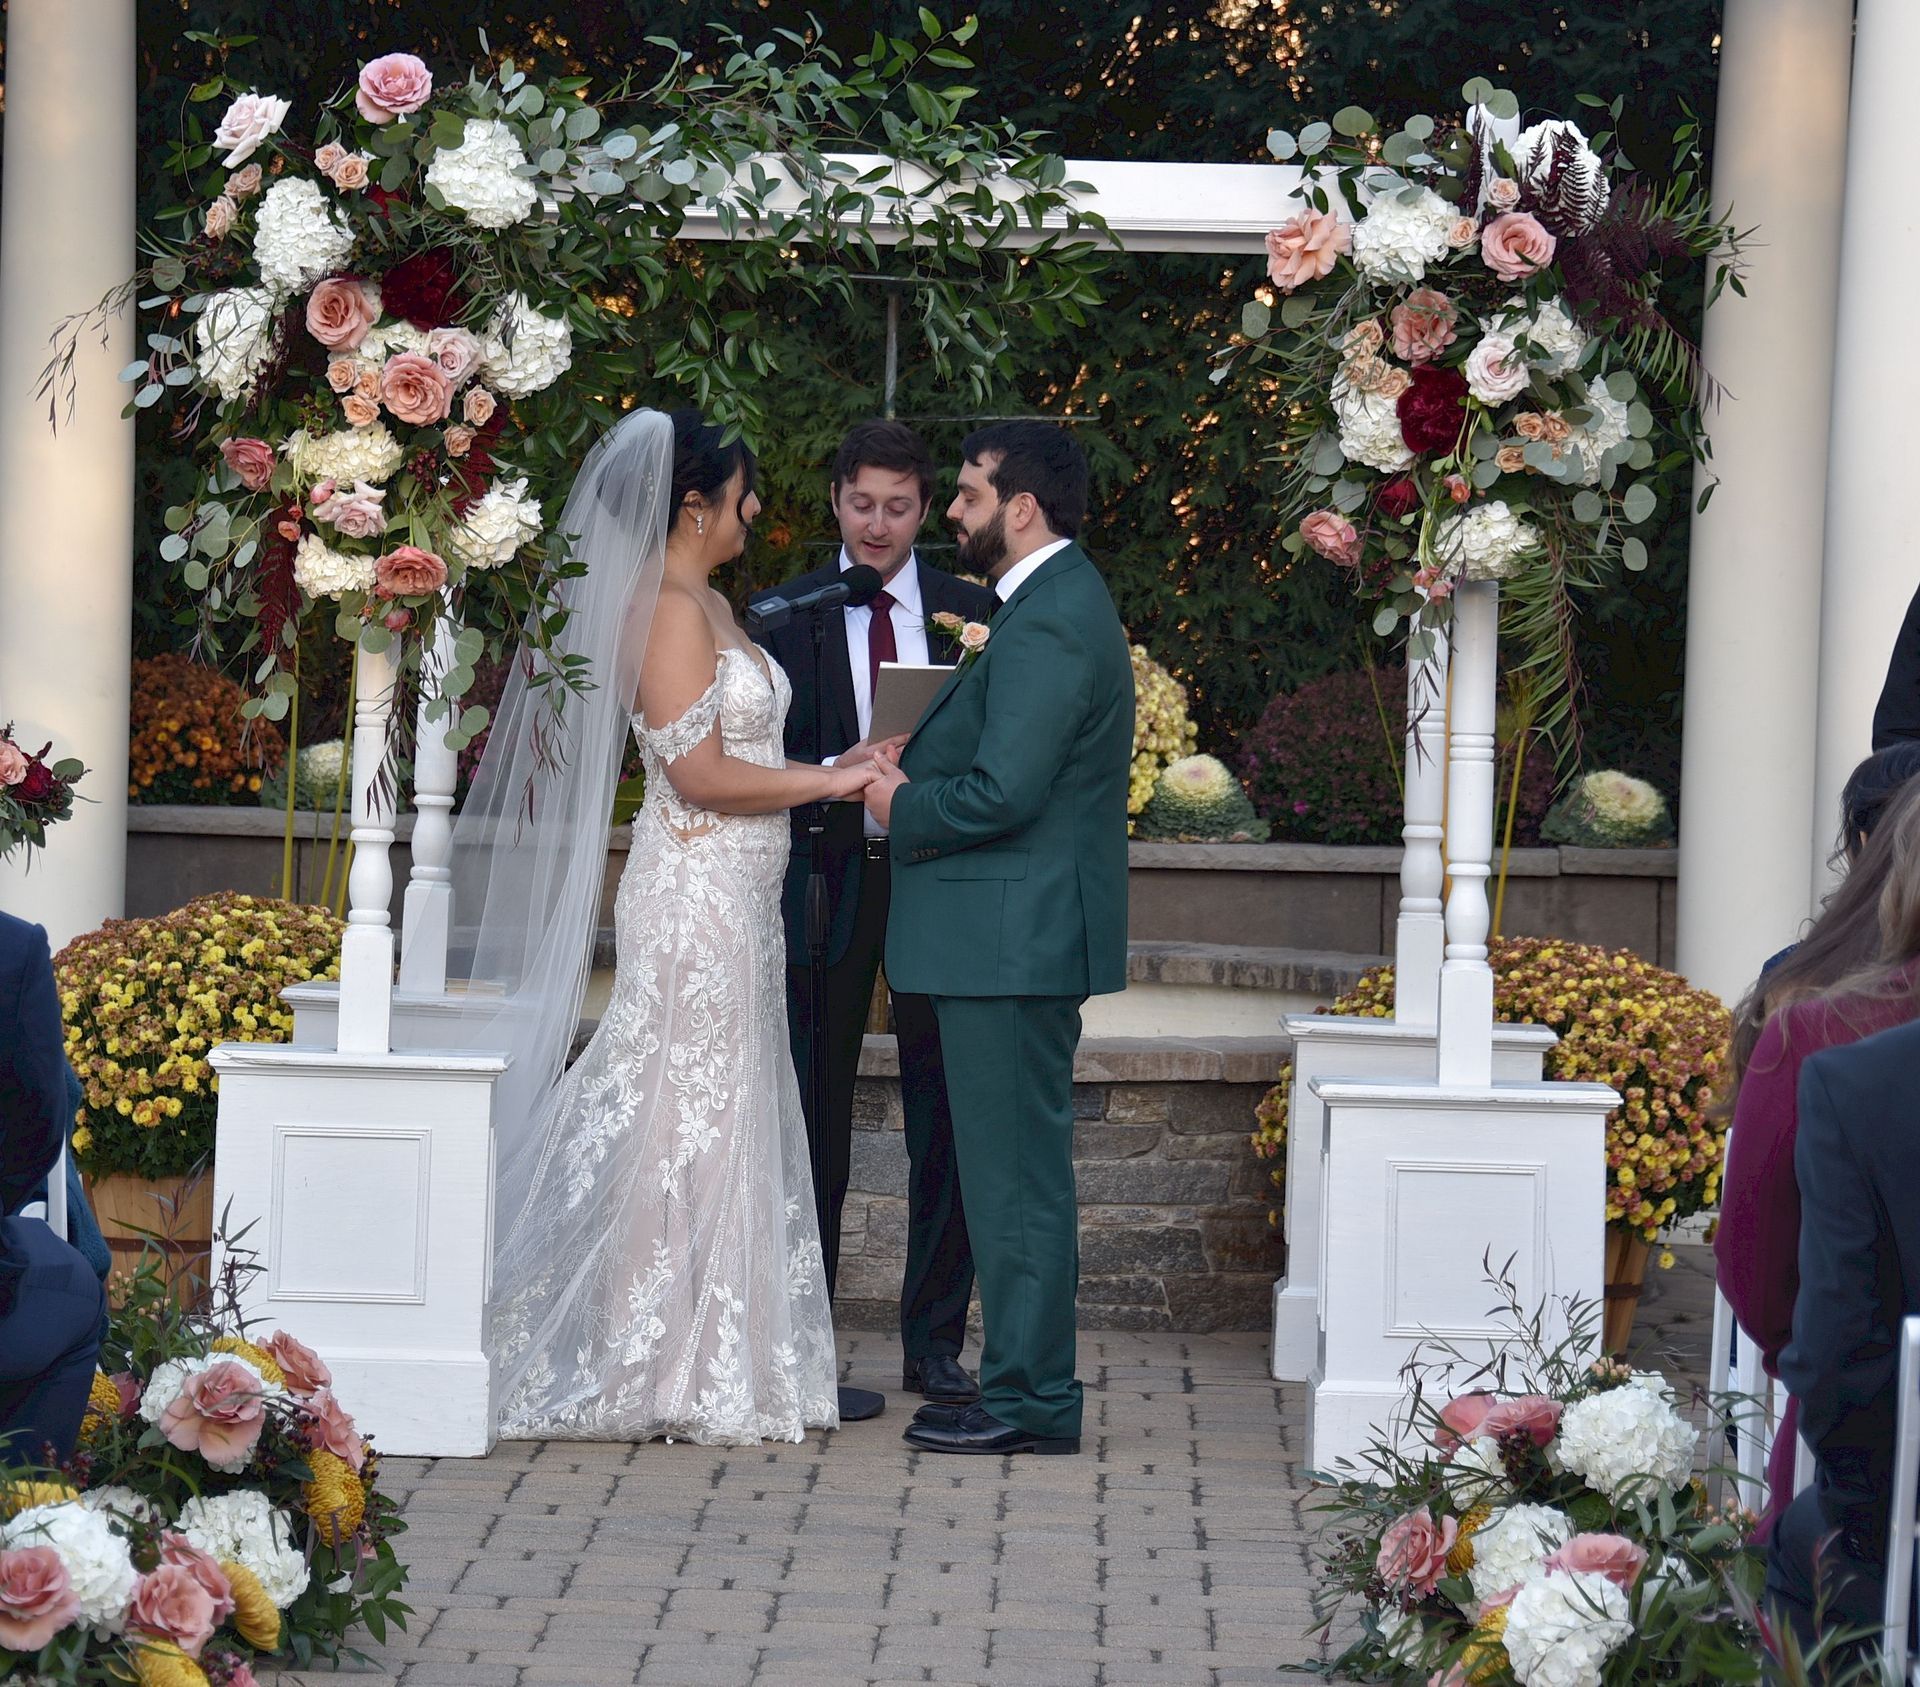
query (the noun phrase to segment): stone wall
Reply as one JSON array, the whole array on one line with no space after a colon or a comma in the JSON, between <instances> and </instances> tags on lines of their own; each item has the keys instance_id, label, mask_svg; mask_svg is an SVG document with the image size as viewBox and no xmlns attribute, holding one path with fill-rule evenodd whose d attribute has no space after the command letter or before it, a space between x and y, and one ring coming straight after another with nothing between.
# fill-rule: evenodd
<instances>
[{"instance_id":1,"label":"stone wall","mask_svg":"<svg viewBox=\"0 0 1920 1687\"><path fill-rule=\"evenodd\" d=\"M1266 1172L1248 1148L1254 1110L1290 1045L1277 1038L1083 1039L1075 1069L1075 1159L1081 1214L1080 1325L1092 1329L1211 1331L1265 1329L1283 1248L1265 1213ZM894 1039L868 1037L855 1102L851 1187L845 1211L836 1321L850 1328L894 1329L905 1246L906 1155Z\"/></svg>"}]
</instances>

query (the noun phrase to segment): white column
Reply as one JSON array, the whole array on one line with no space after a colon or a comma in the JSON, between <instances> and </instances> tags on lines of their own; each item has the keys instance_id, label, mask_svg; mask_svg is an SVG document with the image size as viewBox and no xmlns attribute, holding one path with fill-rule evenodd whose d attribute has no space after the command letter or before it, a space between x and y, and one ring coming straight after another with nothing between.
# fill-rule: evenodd
<instances>
[{"instance_id":1,"label":"white column","mask_svg":"<svg viewBox=\"0 0 1920 1687\"><path fill-rule=\"evenodd\" d=\"M393 879L389 851L394 838L395 772L385 761L397 668L398 645L378 655L356 649L356 703L351 746L351 782L353 861L348 880L348 927L342 944L338 1049L341 1054L386 1053L390 1047L394 947L389 910Z\"/></svg>"},{"instance_id":2,"label":"white column","mask_svg":"<svg viewBox=\"0 0 1920 1687\"><path fill-rule=\"evenodd\" d=\"M1446 876L1442 852L1447 747L1446 704L1448 644L1445 630L1431 634L1436 643L1429 657L1408 663L1408 721L1405 740L1403 852L1395 952L1395 1022L1405 1025L1432 1028L1438 1021L1439 979L1445 944L1442 895Z\"/></svg>"},{"instance_id":3,"label":"white column","mask_svg":"<svg viewBox=\"0 0 1920 1687\"><path fill-rule=\"evenodd\" d=\"M1860 623L1839 674L1812 633L1821 618L1820 558L1827 507L1828 426L1834 369L1833 339L1846 143L1853 0L1727 0L1713 153L1713 203L1741 228L1755 227L1746 297L1725 291L1705 316L1703 358L1728 395L1706 418L1715 454L1696 491L1717 475L1721 485L1691 530L1679 854L1678 967L1692 981L1732 1001L1746 988L1766 956L1789 941L1807 912L1810 875L1831 841L1832 797L1814 803L1814 741L1823 656L1838 683L1854 661L1862 684L1877 686L1892 628ZM1873 247L1865 267L1900 267L1883 243L1900 224L1863 229ZM1897 167L1898 118L1877 143L1887 167ZM1867 350L1868 381L1885 375L1885 343ZM1899 460L1878 443L1870 454L1881 464ZM1856 755L1866 749L1863 713Z\"/></svg>"},{"instance_id":4,"label":"white column","mask_svg":"<svg viewBox=\"0 0 1920 1687\"><path fill-rule=\"evenodd\" d=\"M1437 1079L1442 1086L1482 1088L1492 1083L1493 980L1487 948L1491 919L1487 890L1493 846L1498 618L1498 583L1488 581L1463 583L1453 598L1446 853L1451 885L1445 908L1446 949L1440 979Z\"/></svg>"},{"instance_id":5,"label":"white column","mask_svg":"<svg viewBox=\"0 0 1920 1687\"><path fill-rule=\"evenodd\" d=\"M53 831L28 880L23 853L0 867L0 905L45 924L54 948L124 910L134 428L119 415L129 394L116 375L132 359L133 325L127 316L112 323L104 347L97 331L81 337L73 372L78 394L71 418L62 406L56 435L35 392L57 322L87 310L132 273L135 261L135 18L132 0L12 0L6 16L6 150L0 219L0 724L10 715L21 743L32 751L51 738L56 756L78 757L90 768L72 817Z\"/></svg>"},{"instance_id":6,"label":"white column","mask_svg":"<svg viewBox=\"0 0 1920 1687\"><path fill-rule=\"evenodd\" d=\"M411 841L411 872L404 902L399 984L406 991L437 994L444 991L452 895L450 864L452 841L452 810L458 770L458 754L446 745L446 734L454 722L452 714L429 721L428 711L453 663L453 645L460 628L444 605L423 663L416 729L413 799L416 815Z\"/></svg>"},{"instance_id":7,"label":"white column","mask_svg":"<svg viewBox=\"0 0 1920 1687\"><path fill-rule=\"evenodd\" d=\"M1837 831L1839 794L1851 768L1870 751L1870 719L1902 616L1920 581L1920 535L1898 496L1886 496L1920 445L1920 420L1909 401L1898 337L1902 313L1911 310L1911 289L1900 280L1920 258L1920 221L1906 207L1910 190L1901 157L1913 110L1912 66L1920 60L1920 9L1909 0L1859 0L1847 147L1820 626L1819 712L1812 822L1813 892L1817 897L1829 881L1824 859ZM1801 243L1801 230L1781 224L1775 243Z\"/></svg>"}]
</instances>

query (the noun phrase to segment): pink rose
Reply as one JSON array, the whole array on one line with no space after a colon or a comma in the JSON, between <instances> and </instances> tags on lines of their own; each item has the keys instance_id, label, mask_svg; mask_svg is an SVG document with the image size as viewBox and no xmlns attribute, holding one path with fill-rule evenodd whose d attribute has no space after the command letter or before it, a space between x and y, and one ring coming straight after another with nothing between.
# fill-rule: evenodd
<instances>
[{"instance_id":1,"label":"pink rose","mask_svg":"<svg viewBox=\"0 0 1920 1687\"><path fill-rule=\"evenodd\" d=\"M313 160L315 167L323 173L330 176L339 164L348 155L346 147L337 142L329 142L315 151Z\"/></svg>"},{"instance_id":2,"label":"pink rose","mask_svg":"<svg viewBox=\"0 0 1920 1687\"><path fill-rule=\"evenodd\" d=\"M1494 1396L1484 1391L1475 1391L1451 1400L1439 1413L1439 1425L1434 1434L1435 1444L1443 1451L1449 1451L1480 1433L1480 1426L1494 1402Z\"/></svg>"},{"instance_id":3,"label":"pink rose","mask_svg":"<svg viewBox=\"0 0 1920 1687\"><path fill-rule=\"evenodd\" d=\"M316 483L310 491L308 497L310 509L316 511L333 497L338 487L338 481L333 478L326 478Z\"/></svg>"},{"instance_id":4,"label":"pink rose","mask_svg":"<svg viewBox=\"0 0 1920 1687\"><path fill-rule=\"evenodd\" d=\"M391 632L398 633L403 631L412 624L411 612L403 608L395 608L387 613L382 619L385 627Z\"/></svg>"},{"instance_id":5,"label":"pink rose","mask_svg":"<svg viewBox=\"0 0 1920 1687\"><path fill-rule=\"evenodd\" d=\"M1648 1559L1645 1549L1628 1538L1608 1533L1580 1533L1573 1536L1543 1561L1545 1571L1591 1572L1604 1575L1624 1591L1630 1590Z\"/></svg>"},{"instance_id":6,"label":"pink rose","mask_svg":"<svg viewBox=\"0 0 1920 1687\"><path fill-rule=\"evenodd\" d=\"M1453 589L1453 581L1439 568L1423 568L1416 571L1412 578L1413 585L1435 602L1442 602L1450 597Z\"/></svg>"},{"instance_id":7,"label":"pink rose","mask_svg":"<svg viewBox=\"0 0 1920 1687\"><path fill-rule=\"evenodd\" d=\"M213 1602L215 1626L224 1621L234 1612L235 1604L230 1580L218 1560L177 1533L169 1531L162 1535L160 1542L160 1563L185 1569L205 1590Z\"/></svg>"},{"instance_id":8,"label":"pink rose","mask_svg":"<svg viewBox=\"0 0 1920 1687\"><path fill-rule=\"evenodd\" d=\"M380 372L379 368L361 367L354 386L355 394L371 403L377 404L380 397Z\"/></svg>"},{"instance_id":9,"label":"pink rose","mask_svg":"<svg viewBox=\"0 0 1920 1687\"><path fill-rule=\"evenodd\" d=\"M438 423L447 417L451 409L453 386L445 371L430 357L417 353L400 353L389 359L381 370L380 389L382 402L397 419L407 424L420 426Z\"/></svg>"},{"instance_id":10,"label":"pink rose","mask_svg":"<svg viewBox=\"0 0 1920 1687\"><path fill-rule=\"evenodd\" d=\"M1557 245L1555 237L1529 213L1514 211L1495 217L1481 233L1481 250L1484 263L1505 281L1522 281L1553 261Z\"/></svg>"},{"instance_id":11,"label":"pink rose","mask_svg":"<svg viewBox=\"0 0 1920 1687\"><path fill-rule=\"evenodd\" d=\"M290 107L288 99L248 92L236 97L222 117L213 138L213 150L227 152L221 164L229 171L244 163L258 147L279 130Z\"/></svg>"},{"instance_id":12,"label":"pink rose","mask_svg":"<svg viewBox=\"0 0 1920 1687\"><path fill-rule=\"evenodd\" d=\"M1531 1394L1498 1401L1488 1412L1477 1433L1497 1440L1506 1435L1525 1432L1536 1447L1545 1447L1555 1438L1562 1410L1561 1404L1542 1395Z\"/></svg>"},{"instance_id":13,"label":"pink rose","mask_svg":"<svg viewBox=\"0 0 1920 1687\"><path fill-rule=\"evenodd\" d=\"M321 488L316 487L310 511L314 521L331 525L345 537L370 538L384 534L388 526L383 504L386 490L374 487L363 481L356 481L350 491L341 490L330 481L323 483L327 496L320 497Z\"/></svg>"},{"instance_id":14,"label":"pink rose","mask_svg":"<svg viewBox=\"0 0 1920 1687\"><path fill-rule=\"evenodd\" d=\"M330 1386L333 1379L329 1368L312 1349L285 1331L275 1331L273 1335L260 1343L261 1348L282 1368L288 1390L297 1396L309 1395L320 1388Z\"/></svg>"},{"instance_id":15,"label":"pink rose","mask_svg":"<svg viewBox=\"0 0 1920 1687\"><path fill-rule=\"evenodd\" d=\"M351 427L362 428L370 426L379 419L378 404L355 393L347 396L343 401L343 411L345 418Z\"/></svg>"},{"instance_id":16,"label":"pink rose","mask_svg":"<svg viewBox=\"0 0 1920 1687\"><path fill-rule=\"evenodd\" d=\"M217 1469L232 1471L242 1467L258 1442L265 1420L261 1378L246 1366L224 1359L189 1377L174 1400L166 1407L157 1426L172 1445L184 1451L196 1451Z\"/></svg>"},{"instance_id":17,"label":"pink rose","mask_svg":"<svg viewBox=\"0 0 1920 1687\"><path fill-rule=\"evenodd\" d=\"M1428 1687L1470 1687L1470 1679L1461 1665L1456 1663L1437 1671L1429 1678Z\"/></svg>"},{"instance_id":18,"label":"pink rose","mask_svg":"<svg viewBox=\"0 0 1920 1687\"><path fill-rule=\"evenodd\" d=\"M336 357L327 362L326 377L329 386L336 394L344 394L355 389L360 372L356 360L350 357Z\"/></svg>"},{"instance_id":19,"label":"pink rose","mask_svg":"<svg viewBox=\"0 0 1920 1687\"><path fill-rule=\"evenodd\" d=\"M497 402L492 392L483 387L474 386L468 389L463 398L462 413L465 421L477 427L484 426L495 414Z\"/></svg>"},{"instance_id":20,"label":"pink rose","mask_svg":"<svg viewBox=\"0 0 1920 1687\"><path fill-rule=\"evenodd\" d=\"M1384 1533L1376 1561L1376 1572L1391 1588L1402 1588L1422 1599L1433 1591L1446 1569L1446 1560L1456 1541L1459 1524L1449 1516L1436 1525L1427 1506L1422 1506L1391 1523Z\"/></svg>"},{"instance_id":21,"label":"pink rose","mask_svg":"<svg viewBox=\"0 0 1920 1687\"><path fill-rule=\"evenodd\" d=\"M1390 314L1393 348L1396 356L1408 362L1418 364L1430 361L1455 340L1456 308L1443 292L1425 287L1414 290Z\"/></svg>"},{"instance_id":22,"label":"pink rose","mask_svg":"<svg viewBox=\"0 0 1920 1687\"><path fill-rule=\"evenodd\" d=\"M1486 193L1487 202L1498 212L1506 212L1515 209L1519 203L1520 191L1517 181L1506 178L1494 178L1488 185Z\"/></svg>"},{"instance_id":23,"label":"pink rose","mask_svg":"<svg viewBox=\"0 0 1920 1687\"><path fill-rule=\"evenodd\" d=\"M1463 251L1473 245L1476 237L1477 227L1474 219L1470 217L1461 217L1455 219L1449 226L1446 241L1449 248L1456 251Z\"/></svg>"},{"instance_id":24,"label":"pink rose","mask_svg":"<svg viewBox=\"0 0 1920 1687\"><path fill-rule=\"evenodd\" d=\"M364 154L354 153L345 157L330 174L336 188L343 192L360 191L366 187L370 178L368 157Z\"/></svg>"},{"instance_id":25,"label":"pink rose","mask_svg":"<svg viewBox=\"0 0 1920 1687\"><path fill-rule=\"evenodd\" d=\"M319 282L307 300L305 316L308 331L320 344L334 350L347 349L358 346L378 319L380 307L378 294L355 277L333 277Z\"/></svg>"},{"instance_id":26,"label":"pink rose","mask_svg":"<svg viewBox=\"0 0 1920 1687\"><path fill-rule=\"evenodd\" d=\"M265 489L270 482L277 460L274 448L264 440L242 437L223 440L219 448L224 461L248 489L256 492Z\"/></svg>"},{"instance_id":27,"label":"pink rose","mask_svg":"<svg viewBox=\"0 0 1920 1687\"><path fill-rule=\"evenodd\" d=\"M113 1374L109 1379L118 1394L121 1418L131 1418L138 1410L143 1394L142 1386L131 1373L122 1371Z\"/></svg>"},{"instance_id":28,"label":"pink rose","mask_svg":"<svg viewBox=\"0 0 1920 1687\"><path fill-rule=\"evenodd\" d=\"M29 757L10 739L0 738L0 786L17 786L24 780L30 763Z\"/></svg>"},{"instance_id":29,"label":"pink rose","mask_svg":"<svg viewBox=\"0 0 1920 1687\"><path fill-rule=\"evenodd\" d=\"M1526 361L1510 338L1501 333L1487 333L1474 346L1467 359L1465 369L1471 394L1483 404L1498 405L1508 401L1527 390L1530 378Z\"/></svg>"},{"instance_id":30,"label":"pink rose","mask_svg":"<svg viewBox=\"0 0 1920 1687\"><path fill-rule=\"evenodd\" d=\"M126 1626L134 1632L172 1641L189 1657L197 1657L217 1626L214 1599L189 1567L163 1563L138 1581L126 1613Z\"/></svg>"},{"instance_id":31,"label":"pink rose","mask_svg":"<svg viewBox=\"0 0 1920 1687\"><path fill-rule=\"evenodd\" d=\"M237 213L237 208L233 200L224 196L216 198L208 207L204 218L203 231L207 238L217 242L225 239L232 229Z\"/></svg>"},{"instance_id":32,"label":"pink rose","mask_svg":"<svg viewBox=\"0 0 1920 1687\"><path fill-rule=\"evenodd\" d=\"M249 164L229 176L225 189L226 196L237 202L250 198L260 192L263 178L262 169L258 164Z\"/></svg>"},{"instance_id":33,"label":"pink rose","mask_svg":"<svg viewBox=\"0 0 1920 1687\"><path fill-rule=\"evenodd\" d=\"M303 1438L310 1447L325 1449L343 1460L356 1472L363 1467L365 1455L364 1443L352 1420L340 1405L329 1387L320 1387L301 1403L307 1418L302 1427ZM417 556L431 557L431 553L415 552ZM445 574L443 566L440 574L443 582ZM413 595L399 592L388 595Z\"/></svg>"},{"instance_id":34,"label":"pink rose","mask_svg":"<svg viewBox=\"0 0 1920 1687\"><path fill-rule=\"evenodd\" d=\"M474 335L461 328L436 328L429 333L426 354L436 362L456 386L466 380L473 372L480 358L481 345Z\"/></svg>"},{"instance_id":35,"label":"pink rose","mask_svg":"<svg viewBox=\"0 0 1920 1687\"><path fill-rule=\"evenodd\" d=\"M25 1546L0 1550L0 1646L17 1653L37 1653L63 1629L77 1621L80 1606L63 1561L52 1546Z\"/></svg>"},{"instance_id":36,"label":"pink rose","mask_svg":"<svg viewBox=\"0 0 1920 1687\"><path fill-rule=\"evenodd\" d=\"M1333 214L1307 209L1266 235L1269 279L1285 293L1331 273L1339 256L1351 248L1351 228L1344 220Z\"/></svg>"},{"instance_id":37,"label":"pink rose","mask_svg":"<svg viewBox=\"0 0 1920 1687\"><path fill-rule=\"evenodd\" d=\"M456 424L447 428L444 439L444 446L449 456L455 458L464 457L471 449L476 436L472 428L460 424Z\"/></svg>"},{"instance_id":38,"label":"pink rose","mask_svg":"<svg viewBox=\"0 0 1920 1687\"><path fill-rule=\"evenodd\" d=\"M362 118L377 125L384 125L398 116L410 115L425 106L432 96L433 83L430 71L418 57L404 53L393 53L377 58L363 67L359 76L356 106Z\"/></svg>"},{"instance_id":39,"label":"pink rose","mask_svg":"<svg viewBox=\"0 0 1920 1687\"><path fill-rule=\"evenodd\" d=\"M1325 558L1342 566L1351 567L1357 565L1361 554L1361 544L1358 533L1350 521L1333 509L1323 509L1311 513L1301 521L1299 531L1301 536L1312 549Z\"/></svg>"},{"instance_id":40,"label":"pink rose","mask_svg":"<svg viewBox=\"0 0 1920 1687\"><path fill-rule=\"evenodd\" d=\"M387 598L425 595L438 590L447 580L446 564L438 555L411 545L402 545L377 559L375 565L378 595Z\"/></svg>"},{"instance_id":41,"label":"pink rose","mask_svg":"<svg viewBox=\"0 0 1920 1687\"><path fill-rule=\"evenodd\" d=\"M226 1687L260 1687L260 1683L246 1662L233 1662L226 1678Z\"/></svg>"}]
</instances>

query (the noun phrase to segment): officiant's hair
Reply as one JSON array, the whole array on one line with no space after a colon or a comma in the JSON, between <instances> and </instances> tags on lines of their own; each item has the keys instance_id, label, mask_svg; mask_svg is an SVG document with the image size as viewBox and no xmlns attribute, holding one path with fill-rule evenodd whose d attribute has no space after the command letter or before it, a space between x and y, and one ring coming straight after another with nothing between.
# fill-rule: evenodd
<instances>
[{"instance_id":1,"label":"officiant's hair","mask_svg":"<svg viewBox=\"0 0 1920 1687\"><path fill-rule=\"evenodd\" d=\"M699 410L688 408L671 412L675 440L670 507L676 520L688 494L695 491L711 503L739 470L744 470L741 500L754 490L758 460L740 437L724 444L725 429L707 422Z\"/></svg>"},{"instance_id":2,"label":"officiant's hair","mask_svg":"<svg viewBox=\"0 0 1920 1687\"><path fill-rule=\"evenodd\" d=\"M1085 519L1088 496L1088 463L1082 448L1065 427L1037 420L1014 420L990 424L967 435L962 444L963 457L978 466L987 455L998 459L987 477L1002 503L1024 492L1034 497L1055 536L1074 539Z\"/></svg>"},{"instance_id":3,"label":"officiant's hair","mask_svg":"<svg viewBox=\"0 0 1920 1687\"><path fill-rule=\"evenodd\" d=\"M897 473L915 475L920 485L922 505L930 504L935 487L936 474L930 450L920 435L907 425L890 419L871 419L855 424L842 439L832 466L832 489L836 497L842 487L855 478L863 467L871 466Z\"/></svg>"}]
</instances>

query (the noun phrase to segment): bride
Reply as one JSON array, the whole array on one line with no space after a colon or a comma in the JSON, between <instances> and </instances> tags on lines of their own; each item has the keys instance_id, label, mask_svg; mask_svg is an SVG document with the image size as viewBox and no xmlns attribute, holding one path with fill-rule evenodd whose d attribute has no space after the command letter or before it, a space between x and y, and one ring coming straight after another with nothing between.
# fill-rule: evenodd
<instances>
[{"instance_id":1,"label":"bride","mask_svg":"<svg viewBox=\"0 0 1920 1687\"><path fill-rule=\"evenodd\" d=\"M664 1436L720 1446L802 1438L806 1428L835 1426L837 1365L799 1096L785 1026L785 954L778 901L789 843L788 807L855 794L872 778L871 763L787 767L781 746L790 689L781 669L749 643L709 577L739 556L757 508L752 454L693 412L632 411L587 456L560 521L575 572L562 583L566 620L539 659L523 646L454 838L455 917L472 917L472 985L460 1011L462 1042L509 1049L513 1060L496 1090L496 1236L490 1305L500 1430L506 1437L641 1440ZM614 907L617 958L611 997L585 1051L563 1072L587 983L615 785L628 729L641 747L646 789ZM567 674L588 688L562 693Z\"/></svg>"}]
</instances>

